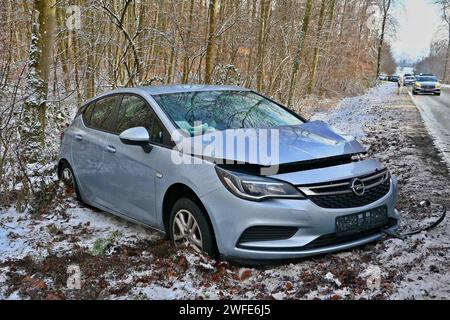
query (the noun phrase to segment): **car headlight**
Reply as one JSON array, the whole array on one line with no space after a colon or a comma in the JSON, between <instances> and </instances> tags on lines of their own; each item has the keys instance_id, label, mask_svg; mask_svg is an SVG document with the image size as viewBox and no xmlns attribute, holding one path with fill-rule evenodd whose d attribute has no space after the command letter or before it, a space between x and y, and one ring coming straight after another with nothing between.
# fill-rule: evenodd
<instances>
[{"instance_id":1,"label":"car headlight","mask_svg":"<svg viewBox=\"0 0 450 320\"><path fill-rule=\"evenodd\" d=\"M440 88L441 86L442 85L438 82L436 85L436 88Z\"/></svg>"},{"instance_id":2,"label":"car headlight","mask_svg":"<svg viewBox=\"0 0 450 320\"><path fill-rule=\"evenodd\" d=\"M417 82L415 84L416 87L421 87L421 84Z\"/></svg>"},{"instance_id":3,"label":"car headlight","mask_svg":"<svg viewBox=\"0 0 450 320\"><path fill-rule=\"evenodd\" d=\"M289 183L270 178L255 176L234 172L232 172L216 166L216 171L223 185L232 193L238 197L248 200L255 201L260 201L271 198L305 199L305 197L299 190Z\"/></svg>"}]
</instances>

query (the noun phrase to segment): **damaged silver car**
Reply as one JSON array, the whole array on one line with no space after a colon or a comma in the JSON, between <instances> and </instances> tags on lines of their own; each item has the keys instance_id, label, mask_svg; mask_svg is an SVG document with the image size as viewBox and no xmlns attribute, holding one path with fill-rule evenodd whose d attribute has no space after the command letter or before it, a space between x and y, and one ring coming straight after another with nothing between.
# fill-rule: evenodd
<instances>
[{"instance_id":1,"label":"damaged silver car","mask_svg":"<svg viewBox=\"0 0 450 320\"><path fill-rule=\"evenodd\" d=\"M362 157L367 151L355 139L340 133L322 121L310 122L275 102L253 91L238 87L181 85L120 89L100 96L82 106L71 126L66 130L62 141L58 171L62 180L73 185L80 200L88 204L132 221L138 222L167 234L175 246L188 244L213 256L240 261L267 261L299 258L351 248L379 240L384 230L393 231L398 227L399 216L395 208L397 193L397 181L378 160Z\"/></svg>"}]
</instances>

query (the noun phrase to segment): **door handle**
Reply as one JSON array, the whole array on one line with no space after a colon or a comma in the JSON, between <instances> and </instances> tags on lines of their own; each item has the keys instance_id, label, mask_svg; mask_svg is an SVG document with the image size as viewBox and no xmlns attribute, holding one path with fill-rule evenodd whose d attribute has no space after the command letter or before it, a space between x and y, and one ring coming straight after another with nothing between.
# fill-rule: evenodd
<instances>
[{"instance_id":1,"label":"door handle","mask_svg":"<svg viewBox=\"0 0 450 320\"><path fill-rule=\"evenodd\" d=\"M79 134L77 134L76 136L75 134L75 139L79 141L82 141L83 140L83 136Z\"/></svg>"},{"instance_id":2,"label":"door handle","mask_svg":"<svg viewBox=\"0 0 450 320\"><path fill-rule=\"evenodd\" d=\"M112 146L107 146L106 148L108 152L112 153L116 153L116 148Z\"/></svg>"}]
</instances>

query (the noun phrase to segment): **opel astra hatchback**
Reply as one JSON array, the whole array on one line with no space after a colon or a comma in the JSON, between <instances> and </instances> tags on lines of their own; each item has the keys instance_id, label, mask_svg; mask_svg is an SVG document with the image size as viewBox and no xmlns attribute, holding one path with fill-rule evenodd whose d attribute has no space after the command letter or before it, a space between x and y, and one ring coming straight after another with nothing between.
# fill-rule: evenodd
<instances>
[{"instance_id":1,"label":"opel astra hatchback","mask_svg":"<svg viewBox=\"0 0 450 320\"><path fill-rule=\"evenodd\" d=\"M238 261L261 261L291 259L337 251L380 240L383 229L394 231L398 226L399 216L395 208L397 193L397 181L378 160L365 157L366 150L353 138L338 132L324 122L308 121L273 101L253 91L237 87L221 86L157 86L117 90L98 97L84 104L63 137L58 168L59 177L66 183L73 186L80 201L124 218L158 230L168 235L175 246L190 245L213 256Z\"/></svg>"}]
</instances>

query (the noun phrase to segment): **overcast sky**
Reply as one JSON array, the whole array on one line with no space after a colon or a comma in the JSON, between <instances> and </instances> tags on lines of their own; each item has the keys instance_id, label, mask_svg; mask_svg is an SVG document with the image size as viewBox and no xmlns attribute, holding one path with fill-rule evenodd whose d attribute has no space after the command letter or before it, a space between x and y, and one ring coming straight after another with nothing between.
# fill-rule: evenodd
<instances>
[{"instance_id":1,"label":"overcast sky","mask_svg":"<svg viewBox=\"0 0 450 320\"><path fill-rule=\"evenodd\" d=\"M438 6L434 5L431 0L401 0L393 9L392 15L397 19L397 30L395 38L392 41L394 53L397 59L405 57L414 60L427 55L429 52L430 44L433 39L437 39L440 31L441 19Z\"/></svg>"}]
</instances>

